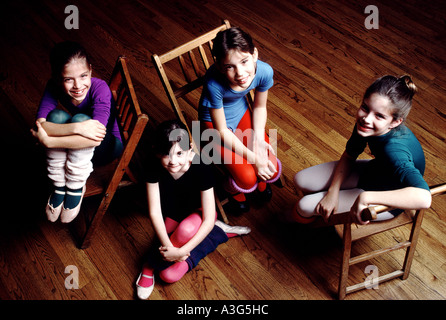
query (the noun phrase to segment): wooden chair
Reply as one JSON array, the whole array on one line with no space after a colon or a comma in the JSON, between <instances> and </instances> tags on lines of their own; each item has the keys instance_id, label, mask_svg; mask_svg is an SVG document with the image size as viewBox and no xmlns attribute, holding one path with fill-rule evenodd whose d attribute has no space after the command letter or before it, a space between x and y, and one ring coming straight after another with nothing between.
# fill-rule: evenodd
<instances>
[{"instance_id":1,"label":"wooden chair","mask_svg":"<svg viewBox=\"0 0 446 320\"><path fill-rule=\"evenodd\" d=\"M229 21L224 20L222 25L170 51L161 55L153 54L151 58L155 66L176 117L186 125L192 138L191 122L198 119L198 107L201 90L196 90L201 88L204 83L204 76L209 67L216 61L211 51L213 44L213 40L219 31L227 30L231 27ZM228 223L227 217L222 206L227 203L227 199L222 200L216 193L216 201L217 207L224 221ZM253 93L251 91L248 98L249 103L252 104ZM200 144L194 143L196 147ZM166 69L169 69L169 76Z\"/></svg>"},{"instance_id":2,"label":"wooden chair","mask_svg":"<svg viewBox=\"0 0 446 320\"><path fill-rule=\"evenodd\" d=\"M192 101L189 95L197 89L201 88L204 83L204 76L206 72L215 61L211 52L213 45L213 40L216 36L218 32L231 28L229 21L224 20L222 25L180 46L161 55L153 54L152 59L167 95L170 103L177 118L181 120L187 127L191 135L191 121L198 119L198 100ZM170 63L171 72L167 76L166 64L175 59L179 60L178 63ZM180 97L186 104L180 105ZM194 96L199 99L199 94ZM200 60L195 57L198 55Z\"/></svg>"},{"instance_id":3,"label":"wooden chair","mask_svg":"<svg viewBox=\"0 0 446 320\"><path fill-rule=\"evenodd\" d=\"M94 234L109 206L117 189L121 187L130 185L136 182L136 178L130 169L129 165L142 134L148 121L148 116L141 111L128 70L125 57L119 57L113 70L109 84L112 93L116 103L116 115L124 146L123 152L121 156L110 164L95 168L91 175L87 181L85 198L97 195L101 196L100 204L98 208L91 217L85 214L85 232L81 241L81 249L89 247ZM123 179L125 174L127 179Z\"/></svg>"},{"instance_id":4,"label":"wooden chair","mask_svg":"<svg viewBox=\"0 0 446 320\"><path fill-rule=\"evenodd\" d=\"M372 222L367 225L355 225L348 221L340 225L335 225L337 233L342 237L343 245L343 253L338 291L338 298L342 300L348 294L371 286L372 283L366 281L352 286L347 286L349 271L350 266L399 249L407 248L402 269L378 277L373 279L373 285L399 277L404 281L409 275L411 266L419 235L424 214L424 210L407 210L393 219L380 222ZM409 240L398 243L390 247L380 249L353 257L351 257L351 250L353 242L367 237L376 234L400 227L408 224L412 224ZM381 212L388 211L390 208L383 206L376 206L365 209L362 215L364 220L376 219L377 214ZM446 183L439 186L431 187L431 192L432 196L446 193Z\"/></svg>"}]
</instances>

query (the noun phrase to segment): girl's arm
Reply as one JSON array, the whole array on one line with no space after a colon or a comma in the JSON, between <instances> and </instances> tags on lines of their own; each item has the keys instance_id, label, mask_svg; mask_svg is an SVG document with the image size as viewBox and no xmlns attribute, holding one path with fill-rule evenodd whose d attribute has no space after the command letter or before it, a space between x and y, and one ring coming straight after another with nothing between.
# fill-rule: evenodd
<instances>
[{"instance_id":1,"label":"girl's arm","mask_svg":"<svg viewBox=\"0 0 446 320\"><path fill-rule=\"evenodd\" d=\"M210 109L210 113L212 121L214 128L218 131L223 142L227 146L236 153L248 160L248 163L255 163L255 154L244 145L235 135L232 131L227 128L226 120L223 108L217 109Z\"/></svg>"},{"instance_id":2,"label":"girl's arm","mask_svg":"<svg viewBox=\"0 0 446 320\"><path fill-rule=\"evenodd\" d=\"M42 126L45 130L49 136L57 137L75 135L79 135L92 140L100 140L104 137L106 132L106 128L103 124L96 120L91 119L81 122L61 124L47 122L45 118L41 118L36 120L41 123Z\"/></svg>"},{"instance_id":3,"label":"girl's arm","mask_svg":"<svg viewBox=\"0 0 446 320\"><path fill-rule=\"evenodd\" d=\"M362 210L371 205L382 205L405 210L414 209L416 210L429 208L431 204L431 194L428 190L416 187L408 187L389 191L367 191L360 193L350 211L358 223L367 224L367 222L362 221L361 216Z\"/></svg>"},{"instance_id":4,"label":"girl's arm","mask_svg":"<svg viewBox=\"0 0 446 320\"><path fill-rule=\"evenodd\" d=\"M260 92L256 91L255 93L253 107L253 129L254 131L253 142L255 158L255 164L257 171L257 175L264 180L270 179L276 171L274 164L268 159L268 152L272 152L274 155L274 151L270 144L265 141L265 129L267 118L267 105L268 91Z\"/></svg>"},{"instance_id":5,"label":"girl's arm","mask_svg":"<svg viewBox=\"0 0 446 320\"><path fill-rule=\"evenodd\" d=\"M162 246L173 246L170 240L167 232L162 214L160 197L159 184L157 183L147 183L146 186L148 203L149 215L156 233L160 241Z\"/></svg>"},{"instance_id":6,"label":"girl's arm","mask_svg":"<svg viewBox=\"0 0 446 320\"><path fill-rule=\"evenodd\" d=\"M355 159L349 155L344 151L334 171L332 181L329 188L327 193L324 197L318 204L315 209L316 213L320 214L323 218L327 221L331 214L335 213L337 210L339 199L339 193L341 186L343 182L349 175L351 171L352 166L355 161Z\"/></svg>"},{"instance_id":7,"label":"girl's arm","mask_svg":"<svg viewBox=\"0 0 446 320\"><path fill-rule=\"evenodd\" d=\"M256 91L254 96L253 111L253 129L258 139L264 140L264 136L266 123L267 119L267 103L268 91L262 92L258 92Z\"/></svg>"},{"instance_id":8,"label":"girl's arm","mask_svg":"<svg viewBox=\"0 0 446 320\"><path fill-rule=\"evenodd\" d=\"M48 122L43 118L39 118L36 122L37 130L32 130L32 134L37 138L38 138L41 144L48 148L57 148L78 149L99 146L106 133L106 129L98 120L89 120L77 123L59 124Z\"/></svg>"}]
</instances>

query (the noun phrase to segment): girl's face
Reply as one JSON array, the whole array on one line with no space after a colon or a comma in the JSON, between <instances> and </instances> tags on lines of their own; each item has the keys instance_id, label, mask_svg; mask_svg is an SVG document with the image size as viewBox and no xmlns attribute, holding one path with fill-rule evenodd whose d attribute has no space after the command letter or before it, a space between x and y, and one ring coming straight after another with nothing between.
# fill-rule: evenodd
<instances>
[{"instance_id":1,"label":"girl's face","mask_svg":"<svg viewBox=\"0 0 446 320\"><path fill-rule=\"evenodd\" d=\"M256 72L256 62L258 58L258 52L255 47L253 54L234 49L230 50L226 56L221 62L221 70L225 75L229 82L231 88L236 91L241 91L247 89L253 80Z\"/></svg>"},{"instance_id":2,"label":"girl's face","mask_svg":"<svg viewBox=\"0 0 446 320\"><path fill-rule=\"evenodd\" d=\"M388 98L373 92L370 97L364 100L362 106L358 109L356 117L357 130L358 134L364 137L373 136L379 136L385 134L402 123L402 119L394 120L391 111L390 102Z\"/></svg>"},{"instance_id":3,"label":"girl's face","mask_svg":"<svg viewBox=\"0 0 446 320\"><path fill-rule=\"evenodd\" d=\"M91 78L92 72L91 67L86 63L85 59L74 59L65 66L62 75L63 86L64 92L68 94L71 98L73 104L78 105L84 100L86 96L91 85Z\"/></svg>"},{"instance_id":4,"label":"girl's face","mask_svg":"<svg viewBox=\"0 0 446 320\"><path fill-rule=\"evenodd\" d=\"M179 143L175 143L170 150L169 155L161 156L161 164L170 174L174 175L178 173L185 172L189 169L190 162L193 155L192 148L186 151L185 151L180 147Z\"/></svg>"}]
</instances>

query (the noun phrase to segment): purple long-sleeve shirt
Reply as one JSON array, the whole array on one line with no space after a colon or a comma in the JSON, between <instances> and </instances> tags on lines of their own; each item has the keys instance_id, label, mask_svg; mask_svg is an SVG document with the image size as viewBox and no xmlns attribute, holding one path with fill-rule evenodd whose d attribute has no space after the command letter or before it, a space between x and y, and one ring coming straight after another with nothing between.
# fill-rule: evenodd
<instances>
[{"instance_id":1,"label":"purple long-sleeve shirt","mask_svg":"<svg viewBox=\"0 0 446 320\"><path fill-rule=\"evenodd\" d=\"M70 114L74 115L80 113L86 114L87 115L103 124L107 128L107 132L110 132L122 142L114 110L115 103L110 90L106 82L100 79L92 77L91 80L91 85L85 98L77 107L71 102L71 98L65 93L50 79L47 84L37 112L37 119L42 118L46 118L51 111L57 108L59 102L67 109Z\"/></svg>"}]
</instances>

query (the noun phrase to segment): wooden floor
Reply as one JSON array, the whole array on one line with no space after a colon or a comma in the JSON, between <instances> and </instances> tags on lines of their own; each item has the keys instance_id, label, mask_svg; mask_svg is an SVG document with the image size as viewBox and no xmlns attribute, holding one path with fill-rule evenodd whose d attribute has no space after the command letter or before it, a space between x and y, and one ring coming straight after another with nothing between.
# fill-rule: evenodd
<instances>
[{"instance_id":1,"label":"wooden floor","mask_svg":"<svg viewBox=\"0 0 446 320\"><path fill-rule=\"evenodd\" d=\"M148 133L158 122L174 117L148 54L164 52L217 26L223 18L249 32L255 40L261 58L275 69L275 84L269 95L269 127L278 129L280 140L278 154L284 166L285 188L275 188L271 203L239 217L229 216L231 224L249 225L253 231L249 236L231 239L207 257L178 283L168 285L158 282L152 295L153 300L207 299L254 300L335 299L338 281L341 243L332 228L312 229L283 222L280 215L298 200L291 180L296 172L309 166L338 159L352 130L354 115L366 87L376 78L385 74L411 74L419 89L408 123L424 147L427 163L425 177L429 185L446 181L446 4L443 0L423 1L422 5L416 0L373 1L379 10L379 29L369 30L364 27L366 0L303 1L287 0L227 0L205 1L138 0L120 1L118 6L107 0L88 1L84 0L73 1L79 9L79 30L67 30L64 26L66 1L37 1L15 0L2 5L0 16L0 107L3 186L0 222L0 300L115 299L135 299L135 283L143 256L155 237L146 210L143 186L118 192L91 247L85 250L79 250L66 226L45 221L44 206L49 194L42 151L29 134L45 84L50 75L48 53L54 43L68 39L80 41L92 55L95 75L107 80L118 55L127 55L130 71L141 106L150 118ZM366 290L349 295L346 299L424 299L446 299L446 197L437 197L425 217L410 277L405 282L398 279L379 286L378 290ZM397 267L404 252L394 252L388 257L362 263L352 268L351 280L364 281L366 265L377 265L380 275ZM353 250L356 254L368 248L401 241L409 232L404 229L356 243ZM79 289L65 289L66 267L78 269ZM142 155L148 146L143 143L137 151ZM84 206L95 205L91 199Z\"/></svg>"}]
</instances>

